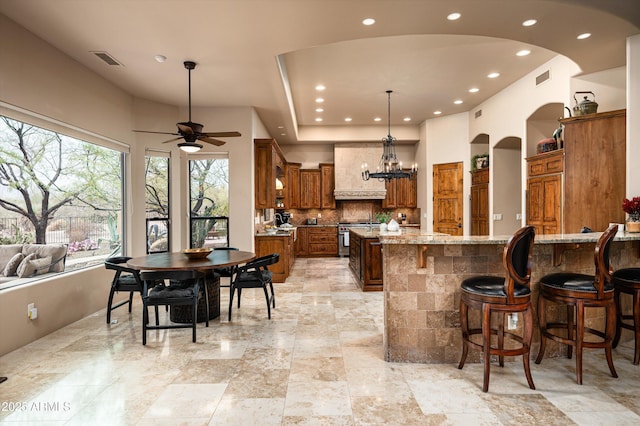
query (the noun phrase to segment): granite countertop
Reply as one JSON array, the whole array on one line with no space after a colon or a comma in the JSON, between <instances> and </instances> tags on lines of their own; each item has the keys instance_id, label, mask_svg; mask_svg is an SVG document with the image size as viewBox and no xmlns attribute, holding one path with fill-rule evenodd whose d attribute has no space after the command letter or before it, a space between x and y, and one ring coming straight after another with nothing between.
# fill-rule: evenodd
<instances>
[{"instance_id":1,"label":"granite countertop","mask_svg":"<svg viewBox=\"0 0 640 426\"><path fill-rule=\"evenodd\" d=\"M290 227L292 228L284 229L280 229L274 234L270 234L266 232L261 232L259 231L255 233L255 236L260 237L288 237L293 234L295 238L295 235L296 227Z\"/></svg>"},{"instance_id":2,"label":"granite countertop","mask_svg":"<svg viewBox=\"0 0 640 426\"><path fill-rule=\"evenodd\" d=\"M486 236L451 236L447 234L437 233L429 233L416 229L408 228L404 228L397 232L381 232L374 227L371 231L367 228L352 228L350 231L363 238L379 238L381 243L386 244L489 244L506 244L511 235ZM584 243L589 243L596 242L602 233L600 232L594 232L592 233L560 234L554 234L536 235L534 244ZM640 233L619 232L613 241L629 241L640 240Z\"/></svg>"},{"instance_id":3,"label":"granite countertop","mask_svg":"<svg viewBox=\"0 0 640 426\"><path fill-rule=\"evenodd\" d=\"M339 225L335 224L319 224L315 225L299 224L301 225L294 225L297 227L316 228L321 227L336 227Z\"/></svg>"}]
</instances>

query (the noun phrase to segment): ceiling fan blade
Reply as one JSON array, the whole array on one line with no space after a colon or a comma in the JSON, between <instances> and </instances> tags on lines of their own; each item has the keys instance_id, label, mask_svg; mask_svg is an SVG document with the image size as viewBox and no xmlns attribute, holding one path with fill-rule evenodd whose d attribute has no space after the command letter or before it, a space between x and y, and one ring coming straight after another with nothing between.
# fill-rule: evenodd
<instances>
[{"instance_id":1,"label":"ceiling fan blade","mask_svg":"<svg viewBox=\"0 0 640 426\"><path fill-rule=\"evenodd\" d=\"M238 137L242 134L236 131L232 131L230 132L206 132L202 133L202 135L212 137Z\"/></svg>"},{"instance_id":2,"label":"ceiling fan blade","mask_svg":"<svg viewBox=\"0 0 640 426\"><path fill-rule=\"evenodd\" d=\"M177 123L177 126L180 132L187 134L192 134L194 133L193 129L189 126L185 124L181 123Z\"/></svg>"},{"instance_id":3,"label":"ceiling fan blade","mask_svg":"<svg viewBox=\"0 0 640 426\"><path fill-rule=\"evenodd\" d=\"M198 140L211 144L218 146L221 146L225 144L226 142L203 135L203 136L198 137Z\"/></svg>"},{"instance_id":4,"label":"ceiling fan blade","mask_svg":"<svg viewBox=\"0 0 640 426\"><path fill-rule=\"evenodd\" d=\"M151 131L133 130L133 132L143 133L156 134L174 135L178 136L179 135L178 133L170 132L163 132Z\"/></svg>"},{"instance_id":5,"label":"ceiling fan blade","mask_svg":"<svg viewBox=\"0 0 640 426\"><path fill-rule=\"evenodd\" d=\"M180 136L163 142L161 143L166 143L173 142L178 140L183 139L182 136Z\"/></svg>"}]
</instances>

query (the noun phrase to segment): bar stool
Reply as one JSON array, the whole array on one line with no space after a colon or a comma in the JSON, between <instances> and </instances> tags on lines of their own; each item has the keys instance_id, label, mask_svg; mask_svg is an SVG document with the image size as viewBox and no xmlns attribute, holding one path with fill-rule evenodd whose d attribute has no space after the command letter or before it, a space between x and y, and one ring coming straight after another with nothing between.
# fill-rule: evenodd
<instances>
[{"instance_id":1,"label":"bar stool","mask_svg":"<svg viewBox=\"0 0 640 426\"><path fill-rule=\"evenodd\" d=\"M617 313L616 329L616 333L612 344L613 348L617 347L621 334L622 328L628 329L634 331L635 343L635 351L633 364L637 366L640 362L640 268L624 268L614 272L612 278L612 282L614 286L614 296ZM621 307L620 297L622 293L632 295L632 314L624 314ZM625 323L624 320L633 320L632 324Z\"/></svg>"},{"instance_id":2,"label":"bar stool","mask_svg":"<svg viewBox=\"0 0 640 426\"><path fill-rule=\"evenodd\" d=\"M504 367L504 356L522 355L525 373L530 388L535 389L530 370L530 361L529 356L534 324L529 283L531 275L531 256L535 235L535 227L527 226L517 230L504 247L503 254L503 263L506 277L486 276L476 276L464 280L461 285L460 315L463 345L463 351L458 368L463 369L469 347L482 351L484 359L483 393L488 391L491 355L499 355L499 366ZM519 312L523 313L523 333L519 335L504 330L505 315ZM482 328L469 329L468 313L469 308L482 310ZM520 343L518 348L504 348L505 337ZM495 328L491 327L491 312L500 313L500 320ZM471 335L482 334L482 343L472 342ZM497 346L491 346L491 334L497 335Z\"/></svg>"},{"instance_id":3,"label":"bar stool","mask_svg":"<svg viewBox=\"0 0 640 426\"><path fill-rule=\"evenodd\" d=\"M570 360L572 356L572 348L576 347L576 367L577 383L582 385L582 357L584 348L604 348L607 361L611 374L614 378L618 377L614 367L612 356L612 343L615 332L615 321L616 315L614 299L614 289L611 280L612 270L609 260L610 244L617 231L617 225L612 225L602 234L597 242L594 253L595 275L589 275L567 272L555 273L544 276L539 282L540 292L538 300L538 311L541 339L539 352L535 362L539 365L544 355L547 339L553 340L568 345L567 355ZM606 309L605 316L606 323L604 331L593 329L585 326L585 307L598 307ZM566 306L567 310L567 322L559 322L547 323L546 314L546 307L547 301ZM584 341L586 333L601 338L596 341ZM563 335L557 334L550 330L560 330Z\"/></svg>"}]
</instances>

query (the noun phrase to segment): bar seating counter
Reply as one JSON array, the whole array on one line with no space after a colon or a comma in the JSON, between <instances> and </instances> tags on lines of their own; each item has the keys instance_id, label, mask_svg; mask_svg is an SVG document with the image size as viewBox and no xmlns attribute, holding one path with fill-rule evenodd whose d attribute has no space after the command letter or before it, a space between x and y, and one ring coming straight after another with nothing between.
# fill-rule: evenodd
<instances>
[{"instance_id":1,"label":"bar seating counter","mask_svg":"<svg viewBox=\"0 0 640 426\"><path fill-rule=\"evenodd\" d=\"M399 233L385 233L376 229L359 231L376 234L383 246L384 312L384 340L385 360L392 362L439 363L457 363L460 358L462 347L459 311L460 297L460 283L466 278L476 275L490 275L505 276L502 261L502 250L511 235L493 236L451 236L444 234L432 234L405 228ZM594 249L601 232L580 234L558 234L536 235L533 251L531 284L533 307L537 306L538 282L541 277L552 272L570 271L587 274L594 274ZM614 270L626 267L640 267L640 234L619 232L612 243L610 257ZM602 328L604 324L604 315L597 311L588 316L587 325L591 327ZM565 353L565 348L555 342L548 343L545 357L559 356ZM536 320L531 353L537 353L540 339ZM480 362L480 353L470 353L467 362ZM622 336L624 341L634 337L629 333ZM470 321L480 320L472 317Z\"/></svg>"}]
</instances>

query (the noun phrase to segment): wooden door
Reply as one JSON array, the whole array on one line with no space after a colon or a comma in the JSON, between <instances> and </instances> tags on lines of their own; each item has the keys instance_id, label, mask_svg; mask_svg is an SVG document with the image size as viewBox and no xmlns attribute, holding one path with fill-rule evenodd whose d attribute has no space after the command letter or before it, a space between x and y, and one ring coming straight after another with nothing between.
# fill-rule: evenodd
<instances>
[{"instance_id":1,"label":"wooden door","mask_svg":"<svg viewBox=\"0 0 640 426\"><path fill-rule=\"evenodd\" d=\"M286 206L291 209L296 209L300 208L300 163L288 163L286 167L287 173L287 191L288 197L287 201Z\"/></svg>"},{"instance_id":2,"label":"wooden door","mask_svg":"<svg viewBox=\"0 0 640 426\"><path fill-rule=\"evenodd\" d=\"M435 164L433 167L433 202L434 232L439 232L457 236L463 235L463 167L462 162L455 163Z\"/></svg>"}]
</instances>

